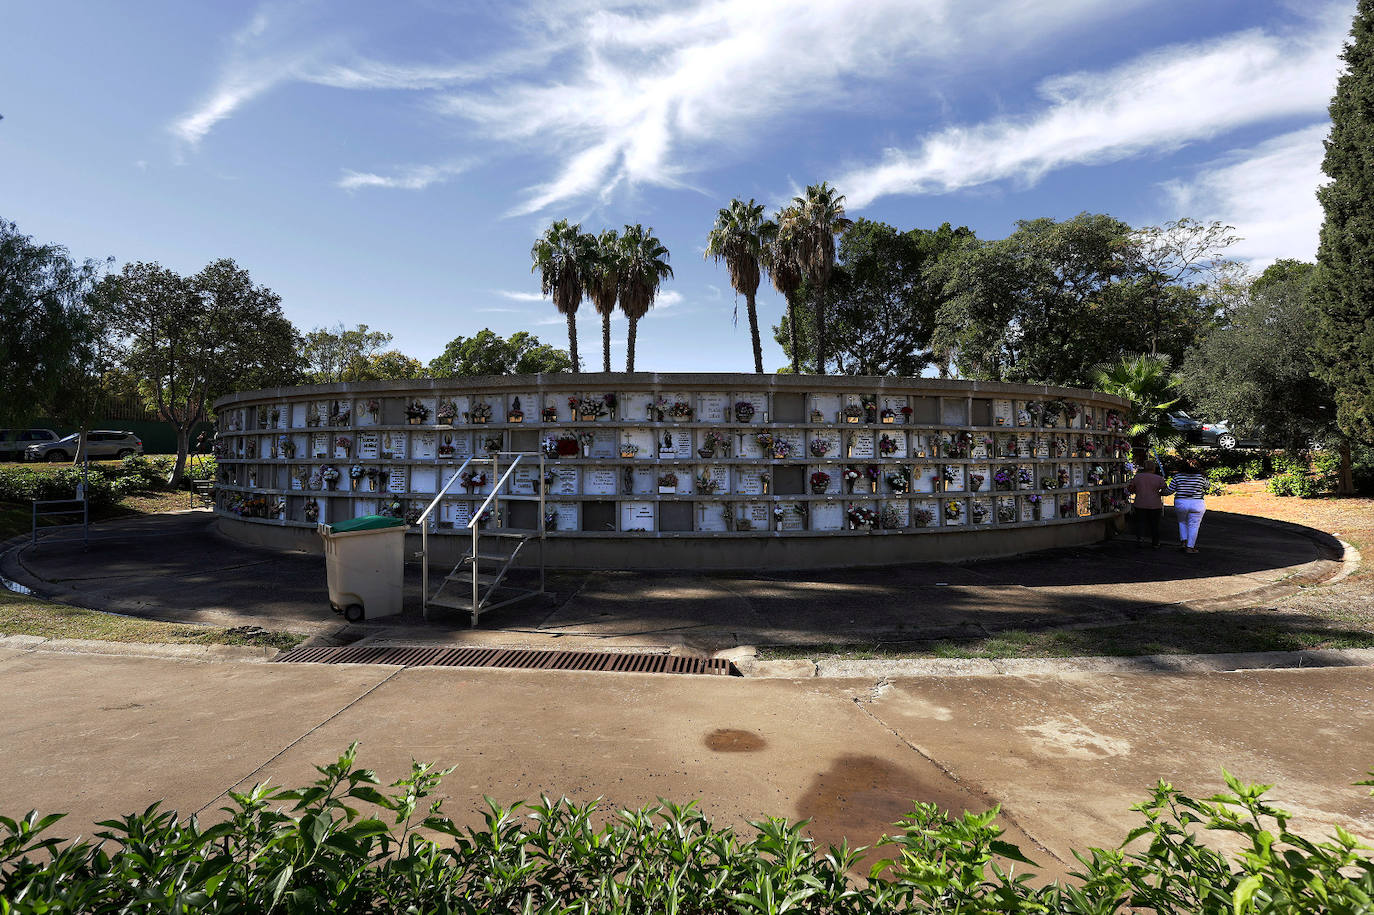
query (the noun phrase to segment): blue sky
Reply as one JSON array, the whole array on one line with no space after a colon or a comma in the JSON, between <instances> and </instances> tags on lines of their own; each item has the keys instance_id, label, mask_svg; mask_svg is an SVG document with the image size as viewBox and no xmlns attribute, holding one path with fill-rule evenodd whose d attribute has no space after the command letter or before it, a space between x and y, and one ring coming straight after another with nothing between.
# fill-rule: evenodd
<instances>
[{"instance_id":1,"label":"blue sky","mask_svg":"<svg viewBox=\"0 0 1374 915\"><path fill-rule=\"evenodd\" d=\"M670 250L676 274L639 330L637 369L665 371L746 371L752 368L747 323L732 324L734 300L724 269L701 258L715 210L736 195L778 205L808 184L827 179L846 195L850 213L907 228L966 224L988 239L1007 235L1017 219L1104 211L1139 226L1184 216L1227 221L1245 238L1232 252L1258 267L1277 257L1314 257L1320 213L1315 201L1327 108L1354 5L1350 0L1274 3L1255 0L848 0L645 3L572 0L210 3L50 1L5 4L0 20L0 216L81 256L156 261L187 273L229 255L277 292L298 327L363 323L394 334L397 348L428 361L455 335L524 329L566 347L564 322L540 296L527 251L542 227L567 216L591 231L637 221L652 226ZM584 302L578 330L584 365L600 368L600 323ZM784 308L778 295L760 293L761 322L771 328ZM623 368L625 321L615 321L613 361ZM765 366L772 371L785 359L765 331Z\"/></svg>"}]
</instances>

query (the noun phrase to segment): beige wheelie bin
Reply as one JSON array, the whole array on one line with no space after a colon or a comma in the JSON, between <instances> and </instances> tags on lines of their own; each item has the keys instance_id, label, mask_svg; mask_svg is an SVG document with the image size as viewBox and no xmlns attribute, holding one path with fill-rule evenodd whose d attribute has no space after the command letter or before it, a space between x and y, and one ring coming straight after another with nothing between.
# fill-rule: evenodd
<instances>
[{"instance_id":1,"label":"beige wheelie bin","mask_svg":"<svg viewBox=\"0 0 1374 915\"><path fill-rule=\"evenodd\" d=\"M404 548L407 525L402 519L376 515L370 515L333 524L318 524L317 529L324 543L330 607L350 622L396 615L402 611L404 579Z\"/></svg>"}]
</instances>

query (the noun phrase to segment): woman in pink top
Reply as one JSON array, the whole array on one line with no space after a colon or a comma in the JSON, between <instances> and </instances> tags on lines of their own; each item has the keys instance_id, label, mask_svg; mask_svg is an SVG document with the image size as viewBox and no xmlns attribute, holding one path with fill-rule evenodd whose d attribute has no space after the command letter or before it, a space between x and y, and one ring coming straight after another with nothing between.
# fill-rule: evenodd
<instances>
[{"instance_id":1,"label":"woman in pink top","mask_svg":"<svg viewBox=\"0 0 1374 915\"><path fill-rule=\"evenodd\" d=\"M1166 490L1167 485L1164 478L1147 467L1142 466L1127 486L1127 490L1134 495L1135 534L1138 547L1142 545L1142 526L1149 531L1153 549L1160 549L1160 529L1163 507L1161 496Z\"/></svg>"}]
</instances>

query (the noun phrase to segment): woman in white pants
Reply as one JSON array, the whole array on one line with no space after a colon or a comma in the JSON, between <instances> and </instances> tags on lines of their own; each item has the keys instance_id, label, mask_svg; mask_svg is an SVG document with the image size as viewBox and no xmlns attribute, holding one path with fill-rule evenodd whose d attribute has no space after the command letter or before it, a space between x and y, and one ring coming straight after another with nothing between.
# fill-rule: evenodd
<instances>
[{"instance_id":1,"label":"woman in white pants","mask_svg":"<svg viewBox=\"0 0 1374 915\"><path fill-rule=\"evenodd\" d=\"M1174 507L1179 527L1181 549L1189 553L1197 553L1196 542L1202 518L1205 512L1205 497L1209 484L1207 478L1200 473L1196 459L1185 459L1181 470L1172 477L1165 491L1175 494Z\"/></svg>"}]
</instances>

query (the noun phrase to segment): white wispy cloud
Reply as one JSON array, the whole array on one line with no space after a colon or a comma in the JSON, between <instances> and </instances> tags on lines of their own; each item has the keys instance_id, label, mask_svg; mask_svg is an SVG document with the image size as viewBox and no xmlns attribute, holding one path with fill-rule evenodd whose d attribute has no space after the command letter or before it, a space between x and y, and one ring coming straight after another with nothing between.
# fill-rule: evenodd
<instances>
[{"instance_id":1,"label":"white wispy cloud","mask_svg":"<svg viewBox=\"0 0 1374 915\"><path fill-rule=\"evenodd\" d=\"M420 190L437 183L441 183L471 168L470 162L454 162L449 164L406 166L389 175L345 170L341 178L336 182L336 186L350 191L362 188L380 188Z\"/></svg>"},{"instance_id":2,"label":"white wispy cloud","mask_svg":"<svg viewBox=\"0 0 1374 915\"><path fill-rule=\"evenodd\" d=\"M548 180L532 186L511 214L535 213L569 200L591 196L606 198L623 184L682 186L708 143L715 153L757 141L761 126L799 114L853 103L857 83L886 80L911 61L965 60L992 52L1007 56L1044 34L1124 11L1138 3L1100 0L1063 0L1051 6L994 0L973 13L955 0L868 0L844 3L833 0L708 0L685 7L594 11L576 22L550 13L549 27L573 28L584 56L573 75L528 80L448 97L442 109L473 121L487 134L509 142L554 145L563 164Z\"/></svg>"},{"instance_id":3,"label":"white wispy cloud","mask_svg":"<svg viewBox=\"0 0 1374 915\"><path fill-rule=\"evenodd\" d=\"M1049 171L1068 166L1121 160L1149 151L1167 151L1247 125L1322 112L1329 101L1341 66L1338 55L1349 25L1352 4L1343 0L1319 6L1312 20L1283 33L1248 30L1203 43L1176 45L1143 55L1109 72L1064 74L1041 82L1039 89L1048 106L1027 117L1004 117L985 123L944 129L920 141L913 149L887 149L880 162L855 168L835 180L857 210L885 194L941 193L1002 180L1032 183Z\"/></svg>"},{"instance_id":4,"label":"white wispy cloud","mask_svg":"<svg viewBox=\"0 0 1374 915\"><path fill-rule=\"evenodd\" d=\"M1323 123L1280 135L1251 148L1235 151L1203 168L1191 181L1165 184L1174 212L1233 225L1242 239L1227 253L1248 262L1256 272L1279 258L1314 259L1323 213L1314 193L1326 179L1320 169L1329 125Z\"/></svg>"},{"instance_id":5,"label":"white wispy cloud","mask_svg":"<svg viewBox=\"0 0 1374 915\"><path fill-rule=\"evenodd\" d=\"M552 301L548 297L536 292L532 292L509 290L496 290L496 294L513 301L532 302L548 302Z\"/></svg>"}]
</instances>

